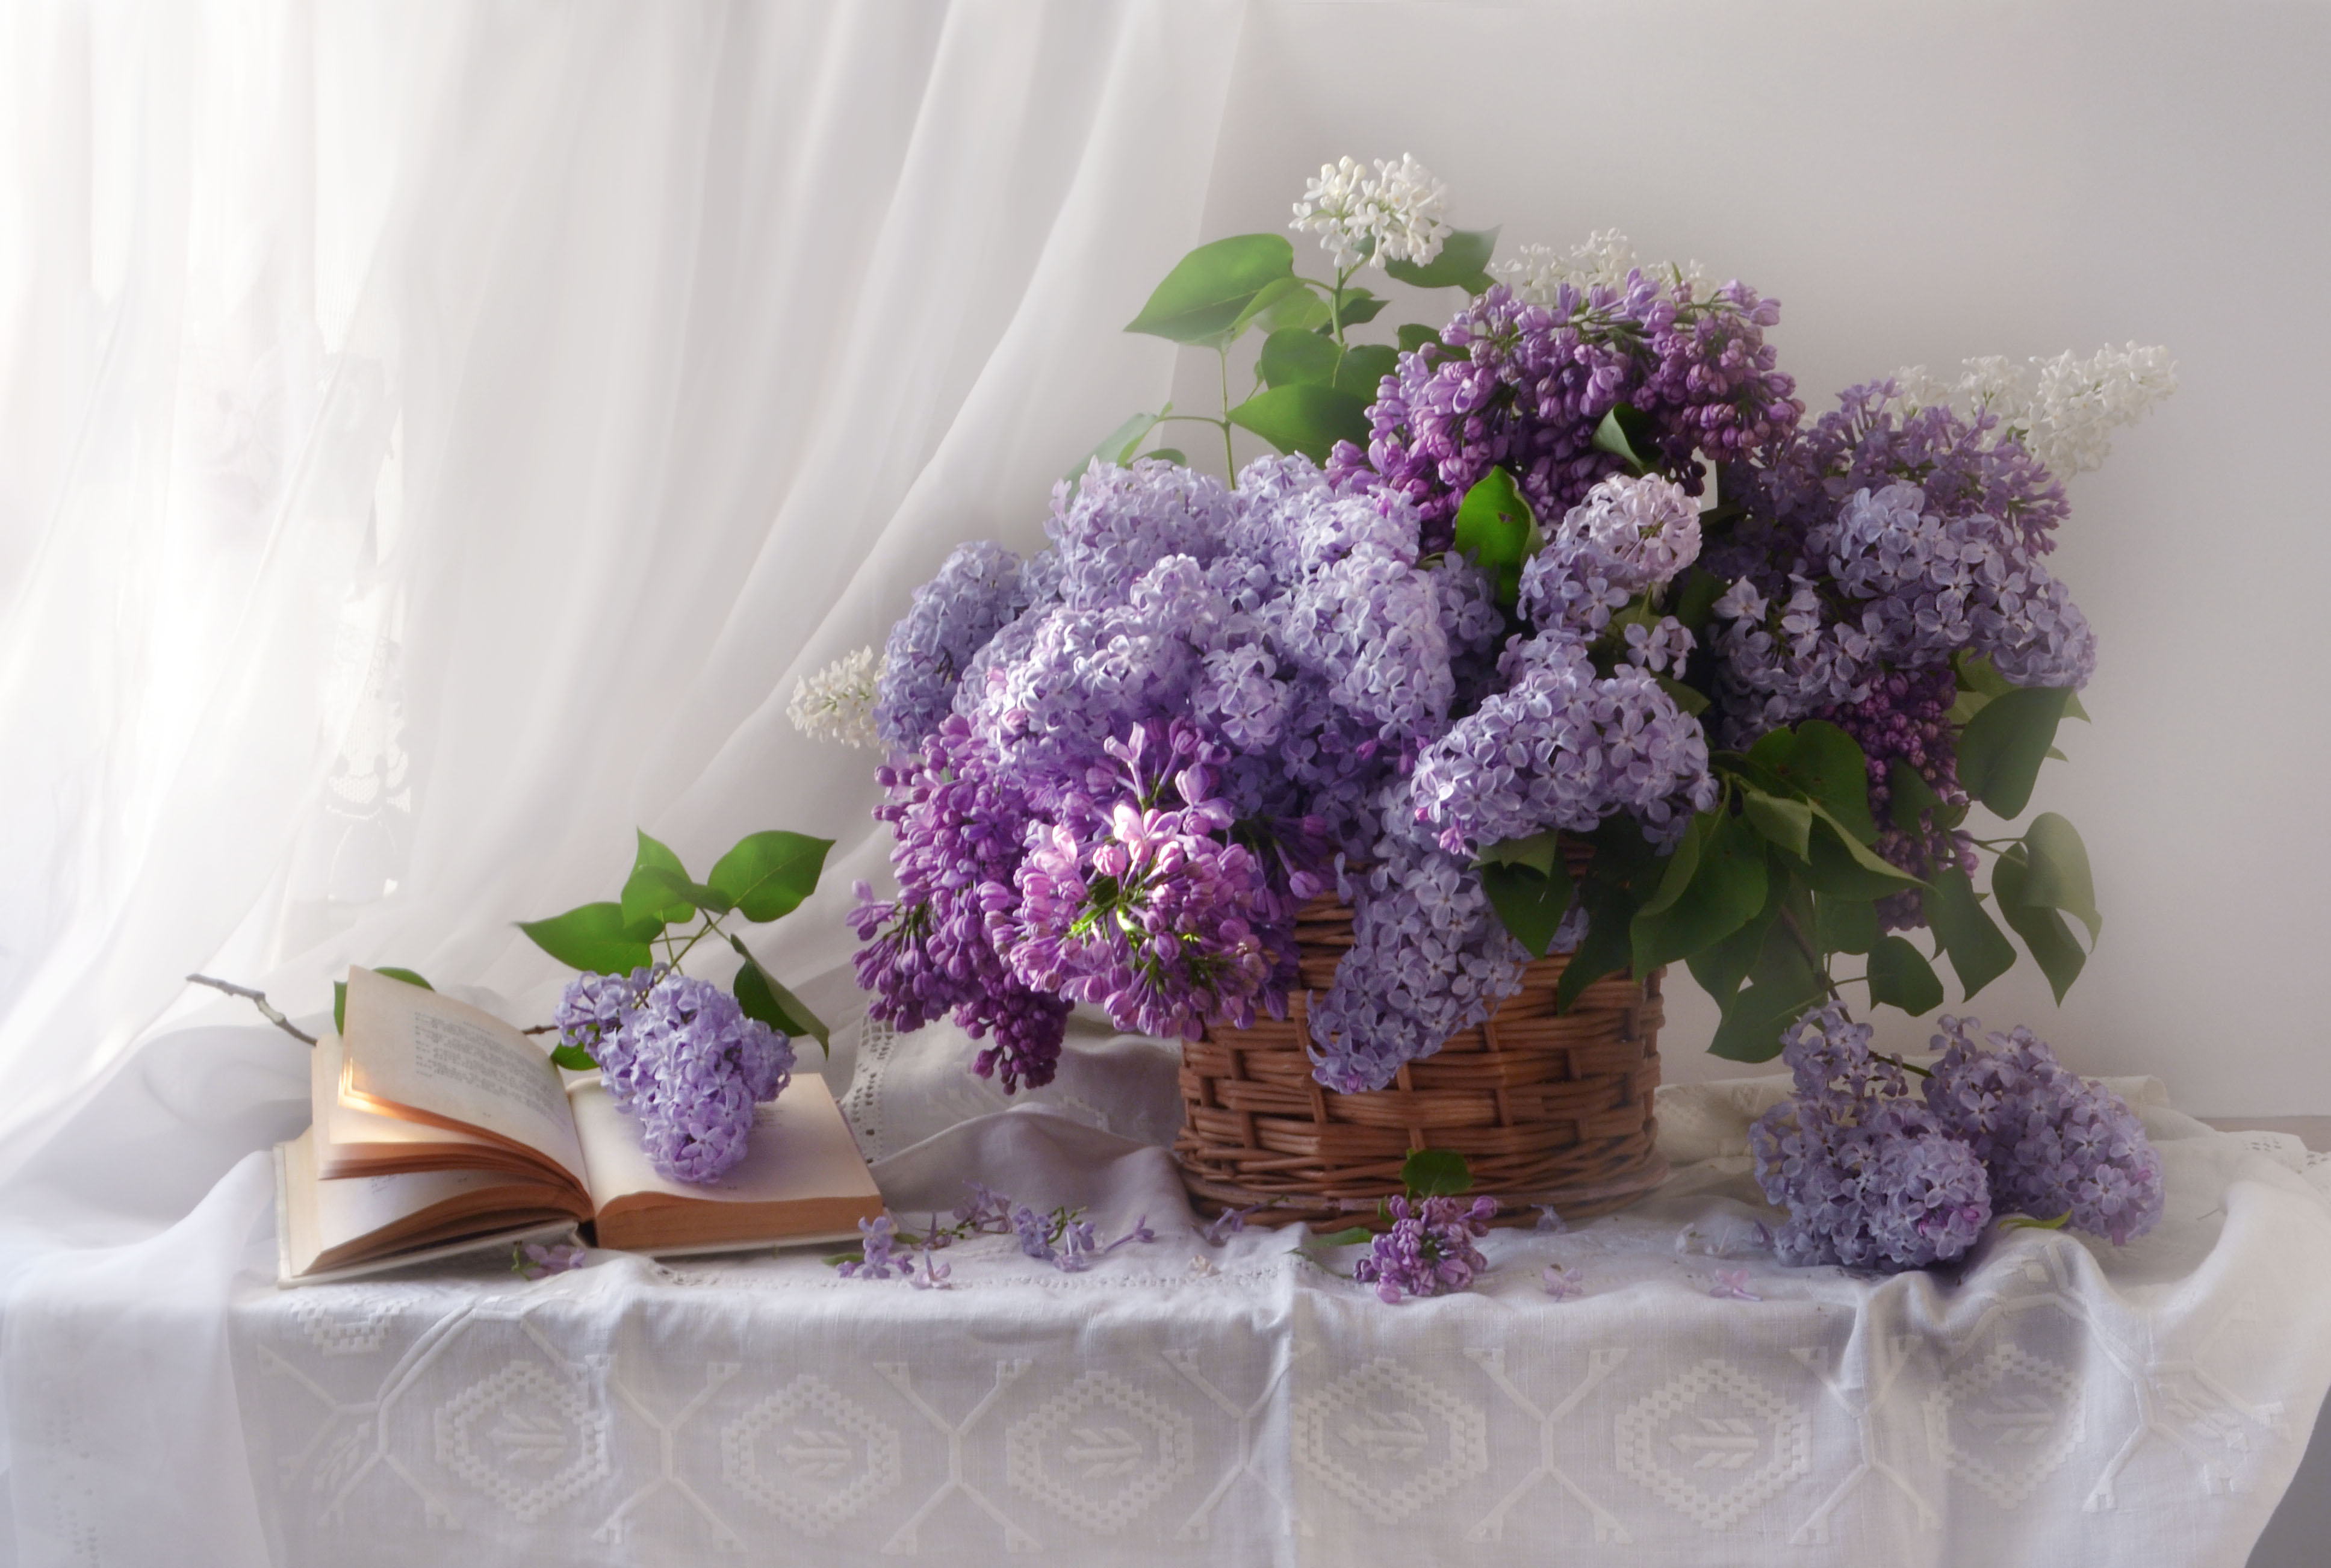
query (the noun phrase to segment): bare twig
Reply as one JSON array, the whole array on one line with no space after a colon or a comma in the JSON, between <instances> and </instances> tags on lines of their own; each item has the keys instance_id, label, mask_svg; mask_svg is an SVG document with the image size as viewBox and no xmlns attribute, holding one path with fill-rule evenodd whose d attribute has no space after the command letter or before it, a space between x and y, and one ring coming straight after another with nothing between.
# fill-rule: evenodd
<instances>
[{"instance_id":1,"label":"bare twig","mask_svg":"<svg viewBox=\"0 0 2331 1568\"><path fill-rule=\"evenodd\" d=\"M186 976L187 983L204 985L252 1002L267 1020L311 1048L317 1043L316 1038L297 1027L279 1010L272 1005L262 992L199 974Z\"/></svg>"}]
</instances>

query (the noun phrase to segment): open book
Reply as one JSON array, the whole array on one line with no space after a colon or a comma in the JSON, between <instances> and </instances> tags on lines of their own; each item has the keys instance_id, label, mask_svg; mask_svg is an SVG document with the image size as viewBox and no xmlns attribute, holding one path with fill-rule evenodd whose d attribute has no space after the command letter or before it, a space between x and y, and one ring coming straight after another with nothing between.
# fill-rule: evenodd
<instances>
[{"instance_id":1,"label":"open book","mask_svg":"<svg viewBox=\"0 0 2331 1568\"><path fill-rule=\"evenodd\" d=\"M451 998L359 968L350 969L341 1035L325 1037L313 1050L310 1130L277 1149L280 1283L316 1283L588 1221L602 1246L668 1253L857 1237L857 1221L881 1213L883 1202L831 1094L815 1073L797 1074L777 1100L758 1106L748 1154L716 1184L698 1186L660 1177L639 1147L636 1126L616 1108L595 1073L568 1083L543 1050L509 1024Z\"/></svg>"}]
</instances>

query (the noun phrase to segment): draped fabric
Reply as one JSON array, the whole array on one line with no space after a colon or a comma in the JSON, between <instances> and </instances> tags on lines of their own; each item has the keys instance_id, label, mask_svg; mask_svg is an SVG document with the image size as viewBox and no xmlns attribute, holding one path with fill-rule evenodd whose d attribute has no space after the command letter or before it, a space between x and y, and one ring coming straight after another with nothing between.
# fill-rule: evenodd
<instances>
[{"instance_id":1,"label":"draped fabric","mask_svg":"<svg viewBox=\"0 0 2331 1568\"><path fill-rule=\"evenodd\" d=\"M641 825L703 865L745 832L779 825L841 839L823 897L779 935L789 972L839 979L848 882L876 872L867 755L805 742L782 717L797 676L880 635L908 591L966 536L1036 539L1052 480L1128 409L1163 398L1171 350L1118 334L1151 279L1194 241L1239 20L1223 6L1059 5L61 7L12 11L6 331L8 586L0 726L15 762L0 784L2 1146L20 1153L209 966L309 1009L352 958L548 1001L555 977L509 924L612 894Z\"/></svg>"},{"instance_id":2,"label":"draped fabric","mask_svg":"<svg viewBox=\"0 0 2331 1568\"><path fill-rule=\"evenodd\" d=\"M783 715L799 677L881 635L953 544L972 537L1035 546L1053 481L1131 410L1213 406L1215 366L1118 330L1176 257L1204 237L1272 227L1322 158L1415 153L1452 184L1456 221L1563 245L1616 223L1651 253L1698 257L1786 302L1777 340L1808 401L1903 364L2164 340L2180 356L2185 390L2073 490L2061 565L2104 644L2091 712L2039 797L2083 826L2112 926L2061 1012L2028 964L1981 999L1991 1022L2031 1022L2084 1070L2159 1074L2197 1112L2331 1110L2310 977L2326 927L2314 880L2331 849L2308 633L2331 548L2309 468L2331 321L2287 283L2331 244L2331 212L2307 199L2331 141L2313 78L2331 21L2288 7L1728 5L987 0L549 5L512 0L28 0L0 10L0 1323L19 1284L225 1300L254 1152L299 1125L298 1050L181 977L196 969L260 986L312 1024L347 963L404 965L527 1022L547 1016L563 976L510 926L614 892L643 827L701 868L744 832L784 826L838 840L821 894L754 944L840 1031L829 1077L851 1083L850 882L882 875L867 754L806 741ZM224 1323L191 1308L146 1456L119 1457L121 1484L167 1461L191 1508L244 1456L208 1434L233 1403ZM1705 1012L1676 986L1669 1075L1707 1077ZM970 1091L920 1106L918 1127L994 1108Z\"/></svg>"}]
</instances>

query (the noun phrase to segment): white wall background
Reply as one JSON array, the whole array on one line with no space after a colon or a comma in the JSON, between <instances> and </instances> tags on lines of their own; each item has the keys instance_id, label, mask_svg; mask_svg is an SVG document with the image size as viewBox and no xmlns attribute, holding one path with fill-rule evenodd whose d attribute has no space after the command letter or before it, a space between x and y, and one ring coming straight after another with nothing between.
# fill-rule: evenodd
<instances>
[{"instance_id":1,"label":"white wall background","mask_svg":"<svg viewBox=\"0 0 2331 1568\"><path fill-rule=\"evenodd\" d=\"M1307 174L1335 156L1417 157L1451 184L1455 223L1503 226L1502 244L1578 242L1594 228L1622 228L1647 256L1692 257L1784 302L1774 340L1813 416L1844 386L1907 366L2159 341L2177 356L2183 390L2120 441L2104 470L2077 479L2055 565L2099 632L2100 670L2085 700L2094 726L2069 725L2031 808L2066 813L2088 842L2107 923L2101 946L2060 1010L2029 958L1966 1008L1995 1027L2026 1022L2088 1072L2158 1073L2197 1115L2331 1112L2331 1032L2319 984L2331 943L2331 819L2323 642L2331 627L2331 534L2320 474L2331 414L2331 312L2319 302L2331 251L2331 10L2296 5L1583 3L1557 5L1275 5L1252 11L1241 44L1204 213L1205 237L1279 226ZM1671 1080L1740 1071L1704 1053L1713 1009L1679 974L1663 1052ZM1213 409L1213 356L1191 352L1178 372L1176 406ZM1927 1029L1889 1012L1880 1031L1897 1044L1923 1045Z\"/></svg>"}]
</instances>

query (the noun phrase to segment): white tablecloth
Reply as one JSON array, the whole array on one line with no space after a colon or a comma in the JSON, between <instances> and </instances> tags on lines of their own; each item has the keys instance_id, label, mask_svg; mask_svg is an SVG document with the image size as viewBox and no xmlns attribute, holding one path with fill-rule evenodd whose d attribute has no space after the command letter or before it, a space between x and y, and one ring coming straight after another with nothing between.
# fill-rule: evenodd
<instances>
[{"instance_id":1,"label":"white tablecloth","mask_svg":"<svg viewBox=\"0 0 2331 1568\"><path fill-rule=\"evenodd\" d=\"M1064 1276L992 1237L951 1250L951 1290L843 1279L807 1256L659 1263L604 1252L585 1269L529 1284L487 1262L333 1288L273 1288L270 1179L260 1156L237 1163L189 1218L142 1241L110 1250L14 1253L4 1364L22 1563L695 1563L723 1548L774 1562L997 1561L1046 1550L1072 1562L1485 1563L1512 1560L1829 1563L2241 1563L2297 1466L2331 1372L2331 1170L2288 1139L2213 1134L2133 1082L2168 1168L2169 1213L2156 1233L2124 1249L2045 1231L1999 1232L1963 1271L1884 1278L1780 1268L1758 1248L1744 1130L1774 1081L1663 1090L1662 1134L1678 1174L1624 1216L1486 1242L1492 1268L1476 1293L1394 1307L1295 1250L1298 1234L1251 1232L1213 1249L1191 1231L1162 1150L1087 1124L1111 1104L1166 1122L1158 1053L1125 1041L1080 1051L1045 1105L975 1115L891 1153L884 1138L947 1115L915 1084L948 1083L945 1041L869 1041L852 1099L887 1193L904 1213L952 1205L968 1174L1042 1202L1089 1202L1108 1233L1146 1212L1160 1238ZM1556 1301L1540 1285L1548 1262L1575 1275L1584 1294Z\"/></svg>"}]
</instances>

